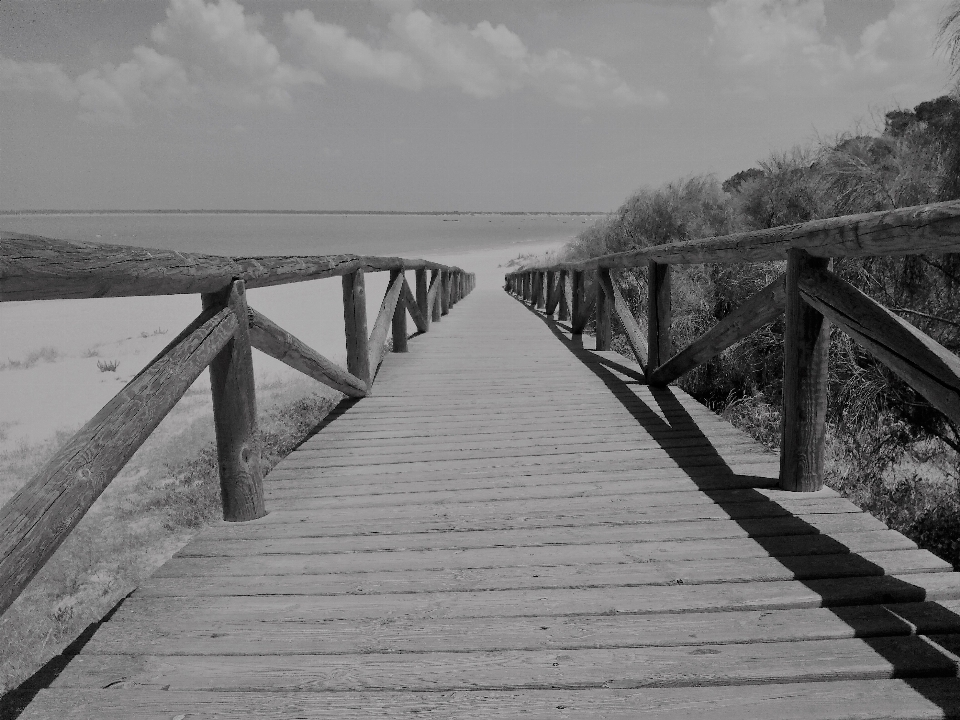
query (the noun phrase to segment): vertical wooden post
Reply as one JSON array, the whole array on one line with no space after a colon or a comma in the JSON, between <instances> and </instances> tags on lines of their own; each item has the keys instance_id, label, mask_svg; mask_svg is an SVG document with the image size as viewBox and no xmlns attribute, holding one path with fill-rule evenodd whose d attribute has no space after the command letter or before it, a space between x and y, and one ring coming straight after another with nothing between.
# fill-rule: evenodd
<instances>
[{"instance_id":1,"label":"vertical wooden post","mask_svg":"<svg viewBox=\"0 0 960 720\"><path fill-rule=\"evenodd\" d=\"M829 266L829 259L812 257L804 251L791 248L788 252L786 283L782 429L780 487L785 490L805 492L820 490L823 485L823 464L828 381L829 321L801 299L798 286L799 277L804 268L821 269Z\"/></svg>"},{"instance_id":2,"label":"vertical wooden post","mask_svg":"<svg viewBox=\"0 0 960 720\"><path fill-rule=\"evenodd\" d=\"M235 280L222 291L201 295L203 308L228 306L237 317L239 324L234 336L219 353L210 365L210 374L222 502L224 521L247 521L266 516L263 495L260 451L256 437L256 404L245 287L243 280Z\"/></svg>"},{"instance_id":3,"label":"vertical wooden post","mask_svg":"<svg viewBox=\"0 0 960 720\"><path fill-rule=\"evenodd\" d=\"M438 292L441 299L441 315L444 316L448 314L450 309L449 299L450 271L444 270L441 273L441 286Z\"/></svg>"},{"instance_id":4,"label":"vertical wooden post","mask_svg":"<svg viewBox=\"0 0 960 720\"><path fill-rule=\"evenodd\" d=\"M393 352L398 353L408 352L407 323L407 310L406 305L401 295L394 310L392 321L392 344ZM390 287L397 278L404 274L403 268L390 271Z\"/></svg>"},{"instance_id":5,"label":"vertical wooden post","mask_svg":"<svg viewBox=\"0 0 960 720\"><path fill-rule=\"evenodd\" d=\"M346 340L347 368L349 372L366 383L368 391L371 385L371 377L369 356L364 274L361 269L342 276L345 334Z\"/></svg>"},{"instance_id":6,"label":"vertical wooden post","mask_svg":"<svg viewBox=\"0 0 960 720\"><path fill-rule=\"evenodd\" d=\"M426 331L429 331L429 327L431 319L431 311L428 305L428 290L427 269L419 269L415 271L415 292L417 304L426 327Z\"/></svg>"},{"instance_id":7,"label":"vertical wooden post","mask_svg":"<svg viewBox=\"0 0 960 720\"><path fill-rule=\"evenodd\" d=\"M437 322L441 321L441 306L442 282L441 271L437 269L431 270L431 286L434 282L441 283L438 287L434 297L434 303L431 309L432 321Z\"/></svg>"},{"instance_id":8,"label":"vertical wooden post","mask_svg":"<svg viewBox=\"0 0 960 720\"><path fill-rule=\"evenodd\" d=\"M546 274L545 272L537 272L538 280L537 309L541 310L545 310L546 306L546 295L547 291Z\"/></svg>"},{"instance_id":9,"label":"vertical wooden post","mask_svg":"<svg viewBox=\"0 0 960 720\"><path fill-rule=\"evenodd\" d=\"M611 311L613 307L613 303L611 298L607 298L603 288L603 282L599 281L595 283L596 300L596 350L609 350L611 347ZM597 273L609 277L609 270L605 268L600 268Z\"/></svg>"},{"instance_id":10,"label":"vertical wooden post","mask_svg":"<svg viewBox=\"0 0 960 720\"><path fill-rule=\"evenodd\" d=\"M524 302L529 302L530 297L532 292L532 274L526 271L523 275L523 298L522 298Z\"/></svg>"},{"instance_id":11,"label":"vertical wooden post","mask_svg":"<svg viewBox=\"0 0 960 720\"><path fill-rule=\"evenodd\" d=\"M548 271L546 274L546 290L545 295L547 306L549 305L549 297L553 294L556 282L556 273L552 271Z\"/></svg>"},{"instance_id":12,"label":"vertical wooden post","mask_svg":"<svg viewBox=\"0 0 960 720\"><path fill-rule=\"evenodd\" d=\"M567 282L568 272L562 269L559 273L558 281L560 288L560 296L558 308L558 321L569 321L570 317L570 311L567 298Z\"/></svg>"},{"instance_id":13,"label":"vertical wooden post","mask_svg":"<svg viewBox=\"0 0 960 720\"><path fill-rule=\"evenodd\" d=\"M574 270L572 276L572 322L571 326L573 334L582 334L587 321L585 316L586 304L585 281L584 272L580 270Z\"/></svg>"},{"instance_id":14,"label":"vertical wooden post","mask_svg":"<svg viewBox=\"0 0 960 720\"><path fill-rule=\"evenodd\" d=\"M669 264L661 264L650 260L648 267L648 359L647 375L672 356L670 332L672 319L671 298L671 273Z\"/></svg>"}]
</instances>

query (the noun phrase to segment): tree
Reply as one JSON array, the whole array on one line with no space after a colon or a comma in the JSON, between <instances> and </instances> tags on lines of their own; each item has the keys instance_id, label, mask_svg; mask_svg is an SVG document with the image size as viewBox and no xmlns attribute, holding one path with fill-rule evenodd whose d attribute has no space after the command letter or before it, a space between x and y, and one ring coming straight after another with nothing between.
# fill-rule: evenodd
<instances>
[{"instance_id":1,"label":"tree","mask_svg":"<svg viewBox=\"0 0 960 720\"><path fill-rule=\"evenodd\" d=\"M939 37L940 41L946 48L956 76L960 82L960 0L955 0L942 21L940 27Z\"/></svg>"}]
</instances>

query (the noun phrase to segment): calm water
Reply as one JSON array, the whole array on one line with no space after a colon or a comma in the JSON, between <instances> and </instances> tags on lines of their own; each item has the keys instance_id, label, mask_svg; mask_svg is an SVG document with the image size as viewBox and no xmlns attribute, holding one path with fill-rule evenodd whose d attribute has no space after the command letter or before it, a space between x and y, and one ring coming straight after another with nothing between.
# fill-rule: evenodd
<instances>
[{"instance_id":1,"label":"calm water","mask_svg":"<svg viewBox=\"0 0 960 720\"><path fill-rule=\"evenodd\" d=\"M140 213L134 214L0 216L0 229L63 239L81 240L230 255L354 253L372 255L423 257L439 253L448 254L552 240L569 240L594 221L593 217L561 215L318 215L291 214L190 214Z\"/></svg>"}]
</instances>

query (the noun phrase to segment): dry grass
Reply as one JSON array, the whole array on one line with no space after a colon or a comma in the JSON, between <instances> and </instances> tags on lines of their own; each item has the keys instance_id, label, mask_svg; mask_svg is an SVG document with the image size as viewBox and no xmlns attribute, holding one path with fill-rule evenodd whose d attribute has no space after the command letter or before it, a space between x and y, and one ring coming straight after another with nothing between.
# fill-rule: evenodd
<instances>
[{"instance_id":1,"label":"dry grass","mask_svg":"<svg viewBox=\"0 0 960 720\"><path fill-rule=\"evenodd\" d=\"M191 390L95 504L22 595L0 619L0 693L17 686L79 634L90 623L99 619L118 601L188 541L192 533L220 514L219 491L209 391ZM267 470L307 436L341 396L315 384L289 383L258 383L259 437ZM72 434L63 431L45 443L24 446L0 455L0 503L5 502Z\"/></svg>"}]
</instances>

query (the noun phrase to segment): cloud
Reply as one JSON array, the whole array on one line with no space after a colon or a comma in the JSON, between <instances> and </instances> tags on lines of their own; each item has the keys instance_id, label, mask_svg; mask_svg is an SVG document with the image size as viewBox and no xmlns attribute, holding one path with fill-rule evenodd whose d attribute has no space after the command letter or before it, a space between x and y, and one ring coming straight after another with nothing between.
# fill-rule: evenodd
<instances>
[{"instance_id":1,"label":"cloud","mask_svg":"<svg viewBox=\"0 0 960 720\"><path fill-rule=\"evenodd\" d=\"M292 39L319 73L335 72L347 77L377 80L400 87L417 90L424 86L453 87L474 98L492 98L525 90L532 90L560 104L584 108L600 105L625 106L662 103L666 98L659 92L639 93L622 80L616 70L599 59L579 56L562 49L552 49L542 54L530 52L520 37L506 27L483 21L473 27L445 22L439 15L426 13L404 0L379 0L380 5L391 11L391 19L379 48L349 35L343 27L321 22L308 10L285 14L285 22Z\"/></svg>"},{"instance_id":2,"label":"cloud","mask_svg":"<svg viewBox=\"0 0 960 720\"><path fill-rule=\"evenodd\" d=\"M350 78L359 79L378 80L409 89L419 89L423 84L422 70L413 59L401 52L387 49L376 49L349 35L343 27L318 21L310 10L300 10L285 15L284 21L290 36L313 65L325 72L329 69Z\"/></svg>"},{"instance_id":3,"label":"cloud","mask_svg":"<svg viewBox=\"0 0 960 720\"><path fill-rule=\"evenodd\" d=\"M844 0L723 0L710 6L709 13L713 22L709 53L726 69L733 72L740 83L754 87L772 83L783 89L840 88L848 89L865 87L893 91L925 84L935 86L942 83L944 73L933 53L941 4L927 0L895 0L889 15L863 29L858 48L851 50L839 39L826 39L826 2L840 2Z\"/></svg>"},{"instance_id":4,"label":"cloud","mask_svg":"<svg viewBox=\"0 0 960 720\"><path fill-rule=\"evenodd\" d=\"M230 107L267 105L286 107L291 103L291 88L306 84L321 84L324 80L313 70L298 68L282 61L278 49L260 30L261 18L246 15L242 6L234 0L223 0L207 3L202 0L171 0L164 21L153 28L150 39L165 52L143 45L135 47L129 60L117 65L107 63L71 78L57 64L20 62L0 56L0 89L40 92L52 95L64 101L76 101L80 110L79 117L85 121L126 126L134 125L137 110L145 108L173 109L212 101Z\"/></svg>"},{"instance_id":5,"label":"cloud","mask_svg":"<svg viewBox=\"0 0 960 720\"><path fill-rule=\"evenodd\" d=\"M607 62L554 48L538 54L529 50L520 37L505 26L483 21L473 27L452 23L416 8L414 0L374 0L375 5L388 12L389 21L377 46L353 36L342 26L320 21L309 8L285 13L283 19L288 44L298 52L300 65L283 59L277 45L264 33L262 17L247 13L237 0L170 0L165 19L150 31L152 46L137 45L128 60L118 64L106 63L72 77L54 63L22 62L0 56L0 90L43 93L78 105L81 120L130 127L146 108L166 111L187 107L200 108L209 102L229 107L290 106L296 89L324 84L324 74L334 74L354 80L380 82L414 92L428 86L455 88L474 98L496 98L512 92L533 91L561 105L581 108L659 104L667 100L661 92L636 92Z\"/></svg>"}]
</instances>

